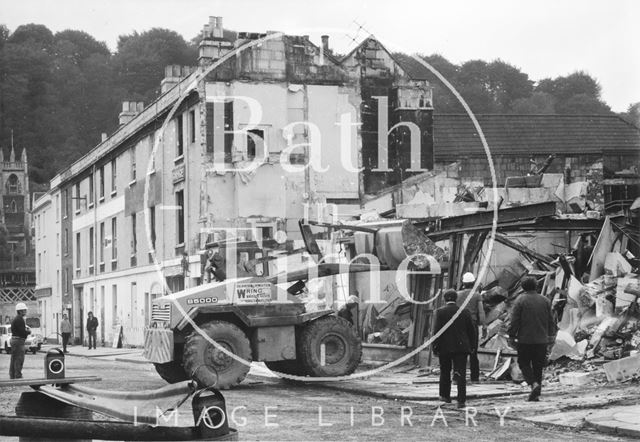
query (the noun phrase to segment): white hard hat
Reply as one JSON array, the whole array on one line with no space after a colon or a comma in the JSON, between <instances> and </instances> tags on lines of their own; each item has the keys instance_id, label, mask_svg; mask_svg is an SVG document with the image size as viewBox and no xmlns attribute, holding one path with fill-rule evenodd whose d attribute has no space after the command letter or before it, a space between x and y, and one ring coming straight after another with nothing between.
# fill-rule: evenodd
<instances>
[{"instance_id":1,"label":"white hard hat","mask_svg":"<svg viewBox=\"0 0 640 442\"><path fill-rule=\"evenodd\" d=\"M16 305L16 311L27 310L27 307L25 303L24 303L21 302Z\"/></svg>"},{"instance_id":2,"label":"white hard hat","mask_svg":"<svg viewBox=\"0 0 640 442\"><path fill-rule=\"evenodd\" d=\"M463 275L462 280L463 283L474 283L475 281L475 277L472 272L468 272Z\"/></svg>"}]
</instances>

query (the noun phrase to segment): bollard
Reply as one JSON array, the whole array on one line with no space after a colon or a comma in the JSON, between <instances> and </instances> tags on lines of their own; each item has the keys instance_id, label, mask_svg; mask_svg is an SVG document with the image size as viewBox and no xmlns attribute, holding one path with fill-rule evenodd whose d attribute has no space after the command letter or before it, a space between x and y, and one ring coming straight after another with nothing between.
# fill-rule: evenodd
<instances>
[{"instance_id":1,"label":"bollard","mask_svg":"<svg viewBox=\"0 0 640 442\"><path fill-rule=\"evenodd\" d=\"M201 438L213 438L229 434L229 430L225 400L221 393L217 390L210 387L198 391L194 395L192 401L192 407L195 426Z\"/></svg>"},{"instance_id":2,"label":"bollard","mask_svg":"<svg viewBox=\"0 0 640 442\"><path fill-rule=\"evenodd\" d=\"M65 359L63 351L59 348L53 348L48 351L46 355L44 360L45 376L48 379L65 379Z\"/></svg>"}]
</instances>

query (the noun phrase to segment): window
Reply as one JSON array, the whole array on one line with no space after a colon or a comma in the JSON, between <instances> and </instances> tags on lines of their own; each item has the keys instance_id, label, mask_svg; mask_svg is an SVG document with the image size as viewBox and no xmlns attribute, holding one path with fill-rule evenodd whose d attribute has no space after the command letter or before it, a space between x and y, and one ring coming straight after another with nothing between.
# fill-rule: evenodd
<instances>
[{"instance_id":1,"label":"window","mask_svg":"<svg viewBox=\"0 0 640 442\"><path fill-rule=\"evenodd\" d=\"M80 211L80 183L76 183L75 186L75 209L76 213L79 213Z\"/></svg>"},{"instance_id":2,"label":"window","mask_svg":"<svg viewBox=\"0 0 640 442\"><path fill-rule=\"evenodd\" d=\"M95 244L94 229L92 226L89 230L89 273L93 275L94 265L94 260Z\"/></svg>"},{"instance_id":3,"label":"window","mask_svg":"<svg viewBox=\"0 0 640 442\"><path fill-rule=\"evenodd\" d=\"M99 261L101 265L102 266L104 262L104 258L105 240L105 227L104 222L100 222L100 253L99 257L100 257Z\"/></svg>"},{"instance_id":4,"label":"window","mask_svg":"<svg viewBox=\"0 0 640 442\"><path fill-rule=\"evenodd\" d=\"M111 221L112 235L112 245L111 243L112 251L112 270L115 270L117 267L117 218L113 217Z\"/></svg>"},{"instance_id":5,"label":"window","mask_svg":"<svg viewBox=\"0 0 640 442\"><path fill-rule=\"evenodd\" d=\"M99 177L99 200L102 201L104 200L105 185L104 180L104 166L101 166L98 171Z\"/></svg>"},{"instance_id":6,"label":"window","mask_svg":"<svg viewBox=\"0 0 640 442\"><path fill-rule=\"evenodd\" d=\"M176 119L176 138L177 148L176 157L181 157L183 154L183 138L184 134L183 125L183 120L182 115L179 115Z\"/></svg>"},{"instance_id":7,"label":"window","mask_svg":"<svg viewBox=\"0 0 640 442\"><path fill-rule=\"evenodd\" d=\"M68 229L65 228L64 235L65 249L64 247L65 252L65 256L69 254L69 234Z\"/></svg>"},{"instance_id":8,"label":"window","mask_svg":"<svg viewBox=\"0 0 640 442\"><path fill-rule=\"evenodd\" d=\"M156 219L155 206L153 206L149 208L149 220L150 228L151 249L155 251L156 239Z\"/></svg>"},{"instance_id":9,"label":"window","mask_svg":"<svg viewBox=\"0 0 640 442\"><path fill-rule=\"evenodd\" d=\"M114 326L119 323L118 312L118 302L117 289L117 285L113 284L115 285L112 285L112 321Z\"/></svg>"},{"instance_id":10,"label":"window","mask_svg":"<svg viewBox=\"0 0 640 442\"><path fill-rule=\"evenodd\" d=\"M11 200L10 204L9 213L17 213L17 205L15 200Z\"/></svg>"},{"instance_id":11,"label":"window","mask_svg":"<svg viewBox=\"0 0 640 442\"><path fill-rule=\"evenodd\" d=\"M63 193L62 211L62 215L64 219L65 218L68 216L68 189L65 189Z\"/></svg>"},{"instance_id":12,"label":"window","mask_svg":"<svg viewBox=\"0 0 640 442\"><path fill-rule=\"evenodd\" d=\"M56 233L56 256L59 256L60 252L61 245L60 244L60 234L58 233Z\"/></svg>"},{"instance_id":13,"label":"window","mask_svg":"<svg viewBox=\"0 0 640 442\"><path fill-rule=\"evenodd\" d=\"M176 210L177 222L176 220L177 230L177 240L178 244L183 245L185 240L184 223L184 191L183 190L176 192L175 197L176 205L178 209Z\"/></svg>"},{"instance_id":14,"label":"window","mask_svg":"<svg viewBox=\"0 0 640 442\"><path fill-rule=\"evenodd\" d=\"M92 206L94 203L94 178L93 174L90 174L88 179L89 183L89 193L88 198L89 206Z\"/></svg>"},{"instance_id":15,"label":"window","mask_svg":"<svg viewBox=\"0 0 640 442\"><path fill-rule=\"evenodd\" d=\"M7 181L6 187L7 191L7 193L12 194L16 194L20 193L20 185L18 177L14 174L11 174Z\"/></svg>"},{"instance_id":16,"label":"window","mask_svg":"<svg viewBox=\"0 0 640 442\"><path fill-rule=\"evenodd\" d=\"M76 267L77 271L79 271L81 267L81 261L82 263L81 256L81 235L79 231L77 234L76 232Z\"/></svg>"},{"instance_id":17,"label":"window","mask_svg":"<svg viewBox=\"0 0 640 442\"><path fill-rule=\"evenodd\" d=\"M56 222L58 222L60 217L60 202L59 195L56 195L56 203L55 208L56 218Z\"/></svg>"},{"instance_id":18,"label":"window","mask_svg":"<svg viewBox=\"0 0 640 442\"><path fill-rule=\"evenodd\" d=\"M38 284L42 284L42 277L41 273L42 259L41 253L38 253L37 266L37 278Z\"/></svg>"},{"instance_id":19,"label":"window","mask_svg":"<svg viewBox=\"0 0 640 442\"><path fill-rule=\"evenodd\" d=\"M256 155L260 155L261 157L265 155L264 148L264 130L260 129L252 129L247 132L247 159L251 160L255 159Z\"/></svg>"},{"instance_id":20,"label":"window","mask_svg":"<svg viewBox=\"0 0 640 442\"><path fill-rule=\"evenodd\" d=\"M135 182L136 180L137 175L136 164L136 150L135 145L131 150L131 182Z\"/></svg>"},{"instance_id":21,"label":"window","mask_svg":"<svg viewBox=\"0 0 640 442\"><path fill-rule=\"evenodd\" d=\"M137 252L137 218L135 213L134 212L131 216L132 241L131 245L132 253L134 256Z\"/></svg>"},{"instance_id":22,"label":"window","mask_svg":"<svg viewBox=\"0 0 640 442\"><path fill-rule=\"evenodd\" d=\"M196 127L195 114L195 110L191 110L189 113L189 137L190 143L195 143L196 139Z\"/></svg>"},{"instance_id":23,"label":"window","mask_svg":"<svg viewBox=\"0 0 640 442\"><path fill-rule=\"evenodd\" d=\"M116 164L116 159L111 160L111 194L114 195L117 193L116 178L116 171L117 173Z\"/></svg>"}]
</instances>

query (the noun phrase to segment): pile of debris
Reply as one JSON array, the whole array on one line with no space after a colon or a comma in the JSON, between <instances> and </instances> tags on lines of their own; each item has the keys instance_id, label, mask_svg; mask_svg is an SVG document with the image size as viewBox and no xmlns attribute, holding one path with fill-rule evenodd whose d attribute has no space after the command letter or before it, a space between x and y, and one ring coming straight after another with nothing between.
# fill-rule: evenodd
<instances>
[{"instance_id":1,"label":"pile of debris","mask_svg":"<svg viewBox=\"0 0 640 442\"><path fill-rule=\"evenodd\" d=\"M575 385L594 380L594 367L602 366L609 381L623 381L640 377L640 275L637 258L627 249L628 243L636 240L606 219L591 255L590 265L583 274L576 273L576 258L568 256L559 256L546 271L536 268L525 270L518 280L528 274L538 278L542 294L551 299L554 312L558 319L558 331L555 343L550 350L549 357L552 367L548 380L558 380L562 383ZM487 335L480 343L480 348L496 352L495 370L489 376L498 379L509 375L515 380L521 380L514 356L498 364L499 351L503 355L513 355L515 351L507 342L507 335L511 306L522 291L517 281L510 290L496 285L483 293L487 327ZM568 365L567 361L577 361ZM579 368L578 372L570 371Z\"/></svg>"}]
</instances>

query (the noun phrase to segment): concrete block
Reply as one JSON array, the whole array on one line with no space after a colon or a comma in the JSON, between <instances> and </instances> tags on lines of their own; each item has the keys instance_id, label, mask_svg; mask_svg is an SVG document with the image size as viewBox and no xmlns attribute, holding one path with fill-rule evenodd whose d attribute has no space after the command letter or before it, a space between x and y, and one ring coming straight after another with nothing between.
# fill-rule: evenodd
<instances>
[{"instance_id":1,"label":"concrete block","mask_svg":"<svg viewBox=\"0 0 640 442\"><path fill-rule=\"evenodd\" d=\"M559 374L559 382L564 385L568 385L575 386L585 385L591 382L591 377L590 373L582 372L571 372L567 373Z\"/></svg>"},{"instance_id":2,"label":"concrete block","mask_svg":"<svg viewBox=\"0 0 640 442\"><path fill-rule=\"evenodd\" d=\"M640 354L631 356L606 363L602 366L609 382L623 382L634 378L640 378Z\"/></svg>"},{"instance_id":3,"label":"concrete block","mask_svg":"<svg viewBox=\"0 0 640 442\"><path fill-rule=\"evenodd\" d=\"M397 204L396 207L397 216L400 218L437 218L461 215L472 213L479 210L479 203L439 203L435 204Z\"/></svg>"}]
</instances>

